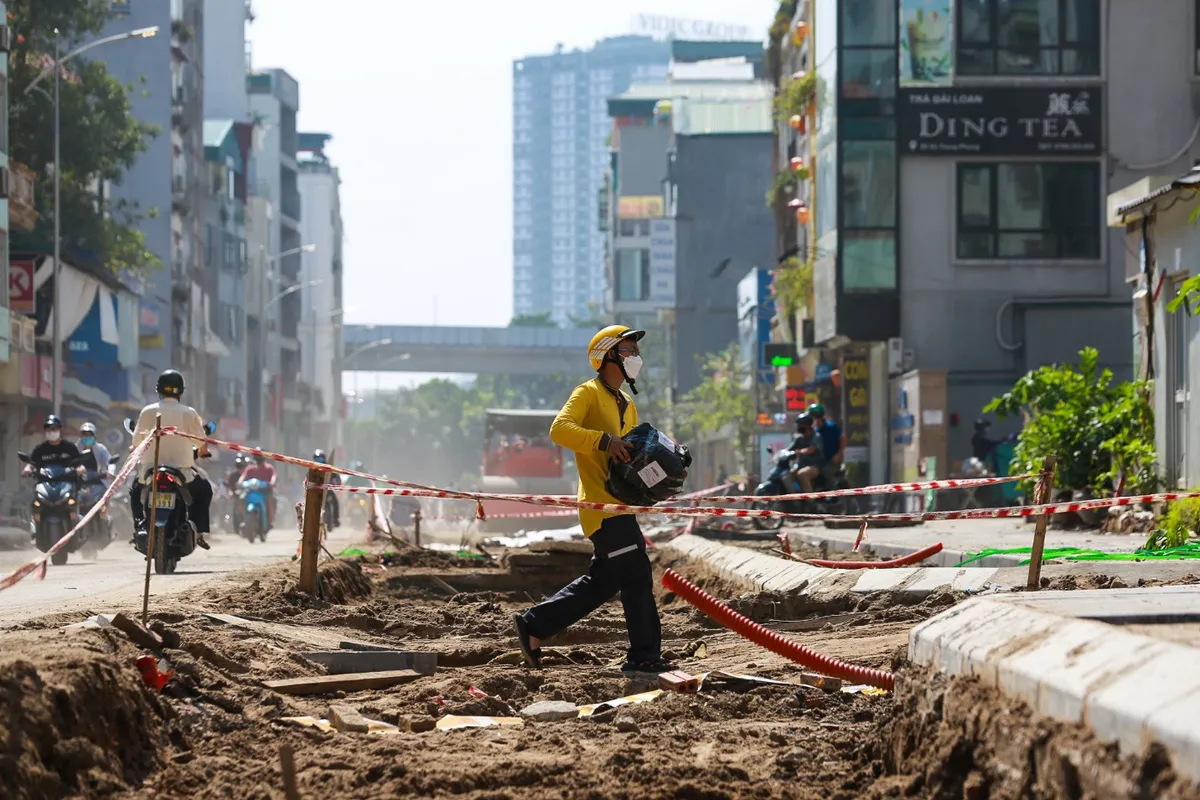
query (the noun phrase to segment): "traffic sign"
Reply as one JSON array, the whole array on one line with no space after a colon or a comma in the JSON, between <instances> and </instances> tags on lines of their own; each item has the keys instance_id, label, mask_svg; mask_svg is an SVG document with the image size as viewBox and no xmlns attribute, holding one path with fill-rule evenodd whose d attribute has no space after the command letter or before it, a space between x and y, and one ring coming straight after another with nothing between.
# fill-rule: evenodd
<instances>
[{"instance_id":1,"label":"traffic sign","mask_svg":"<svg viewBox=\"0 0 1200 800\"><path fill-rule=\"evenodd\" d=\"M33 314L36 310L34 275L34 262L19 261L9 263L9 298L11 311L24 314Z\"/></svg>"}]
</instances>

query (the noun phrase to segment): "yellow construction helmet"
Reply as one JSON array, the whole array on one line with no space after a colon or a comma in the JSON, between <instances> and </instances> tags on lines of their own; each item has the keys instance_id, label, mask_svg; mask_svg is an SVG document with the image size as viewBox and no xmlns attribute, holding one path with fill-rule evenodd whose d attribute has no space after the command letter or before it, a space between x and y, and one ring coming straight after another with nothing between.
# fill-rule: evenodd
<instances>
[{"instance_id":1,"label":"yellow construction helmet","mask_svg":"<svg viewBox=\"0 0 1200 800\"><path fill-rule=\"evenodd\" d=\"M639 341L645 336L645 331L634 330L622 325L611 325L601 330L593 336L589 344L588 351L589 360L593 369L599 371L603 365L606 355L622 341L628 340Z\"/></svg>"}]
</instances>

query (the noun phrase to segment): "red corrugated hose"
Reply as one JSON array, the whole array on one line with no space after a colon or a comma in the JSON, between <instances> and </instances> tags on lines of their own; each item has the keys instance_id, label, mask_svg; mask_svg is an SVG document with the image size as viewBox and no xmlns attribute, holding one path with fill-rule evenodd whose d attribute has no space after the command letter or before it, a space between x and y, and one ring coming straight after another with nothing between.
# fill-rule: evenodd
<instances>
[{"instance_id":1,"label":"red corrugated hose","mask_svg":"<svg viewBox=\"0 0 1200 800\"><path fill-rule=\"evenodd\" d=\"M875 562L865 561L841 561L821 559L804 559L805 563L832 569L881 569L902 567L921 562L927 558L940 552L943 548L942 543L937 543L915 552L892 560Z\"/></svg>"},{"instance_id":2,"label":"red corrugated hose","mask_svg":"<svg viewBox=\"0 0 1200 800\"><path fill-rule=\"evenodd\" d=\"M662 580L664 587L678 595L720 624L730 629L754 643L805 667L815 670L823 674L892 691L894 687L894 676L888 672L851 664L825 656L767 629L733 610L684 578L669 568L664 573Z\"/></svg>"}]
</instances>

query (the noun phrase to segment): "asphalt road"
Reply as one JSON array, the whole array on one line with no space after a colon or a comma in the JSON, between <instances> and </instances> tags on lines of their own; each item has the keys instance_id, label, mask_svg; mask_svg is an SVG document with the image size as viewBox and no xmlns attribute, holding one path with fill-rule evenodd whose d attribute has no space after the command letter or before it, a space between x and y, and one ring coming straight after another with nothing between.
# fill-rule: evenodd
<instances>
[{"instance_id":1,"label":"asphalt road","mask_svg":"<svg viewBox=\"0 0 1200 800\"><path fill-rule=\"evenodd\" d=\"M117 539L92 562L72 553L66 566L49 566L44 581L32 574L12 588L0 592L0 627L49 614L88 610L101 613L114 606L140 605L144 586L145 560L126 540ZM185 591L225 574L288 560L295 554L299 535L294 527L271 531L266 542L251 543L229 534L210 535L211 551L198 550L180 562L176 573L164 576L151 575L151 597L161 597ZM30 549L0 551L0 576L37 557L37 550ZM362 538L362 530L343 527L330 534L327 547L333 553Z\"/></svg>"}]
</instances>

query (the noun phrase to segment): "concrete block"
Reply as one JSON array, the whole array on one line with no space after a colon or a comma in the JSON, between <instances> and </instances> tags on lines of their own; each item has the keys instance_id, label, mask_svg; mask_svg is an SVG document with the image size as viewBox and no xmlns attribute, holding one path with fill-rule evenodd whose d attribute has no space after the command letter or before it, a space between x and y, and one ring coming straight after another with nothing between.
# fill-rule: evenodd
<instances>
[{"instance_id":1,"label":"concrete block","mask_svg":"<svg viewBox=\"0 0 1200 800\"><path fill-rule=\"evenodd\" d=\"M1165 642L1163 649L1148 660L1124 673L1088 696L1084 711L1086 721L1101 740L1118 742L1123 753L1138 753L1144 741L1144 730L1148 720L1177 702L1179 698L1200 690L1200 650Z\"/></svg>"},{"instance_id":2,"label":"concrete block","mask_svg":"<svg viewBox=\"0 0 1200 800\"><path fill-rule=\"evenodd\" d=\"M905 587L905 591L912 592L932 592L944 587L951 587L956 580L964 570L942 567L925 567L919 568L913 579Z\"/></svg>"},{"instance_id":3,"label":"concrete block","mask_svg":"<svg viewBox=\"0 0 1200 800\"><path fill-rule=\"evenodd\" d=\"M1195 782L1200 782L1200 726L1196 725L1200 717L1200 692L1193 691L1150 717L1146 727L1151 737L1166 746L1171 754L1173 769Z\"/></svg>"},{"instance_id":4,"label":"concrete block","mask_svg":"<svg viewBox=\"0 0 1200 800\"><path fill-rule=\"evenodd\" d=\"M305 658L324 665L329 675L400 670L413 670L424 675L432 675L436 673L437 661L437 653L387 650L358 651L354 650L339 650L303 653Z\"/></svg>"},{"instance_id":5,"label":"concrete block","mask_svg":"<svg viewBox=\"0 0 1200 800\"><path fill-rule=\"evenodd\" d=\"M862 593L880 591L893 591L902 588L908 579L912 578L921 569L917 568L896 568L894 569L874 569L864 570L853 588L854 592Z\"/></svg>"},{"instance_id":6,"label":"concrete block","mask_svg":"<svg viewBox=\"0 0 1200 800\"><path fill-rule=\"evenodd\" d=\"M352 732L365 733L369 731L369 724L354 707L334 703L329 709L328 716L330 724L337 730L341 732Z\"/></svg>"},{"instance_id":7,"label":"concrete block","mask_svg":"<svg viewBox=\"0 0 1200 800\"><path fill-rule=\"evenodd\" d=\"M997 571L997 567L987 568L960 568L960 573L952 582L952 587L957 590L969 592L982 590L993 578Z\"/></svg>"},{"instance_id":8,"label":"concrete block","mask_svg":"<svg viewBox=\"0 0 1200 800\"><path fill-rule=\"evenodd\" d=\"M1066 722L1079 723L1083 721L1085 700L1089 694L1133 668L1160 648L1158 643L1087 621L1066 621L1035 646L1001 659L997 665L997 685L1009 695L1017 697L1047 716Z\"/></svg>"},{"instance_id":9,"label":"concrete block","mask_svg":"<svg viewBox=\"0 0 1200 800\"><path fill-rule=\"evenodd\" d=\"M521 716L536 721L555 721L578 717L579 709L575 704L563 701L546 700L534 703L524 708L519 712Z\"/></svg>"}]
</instances>

